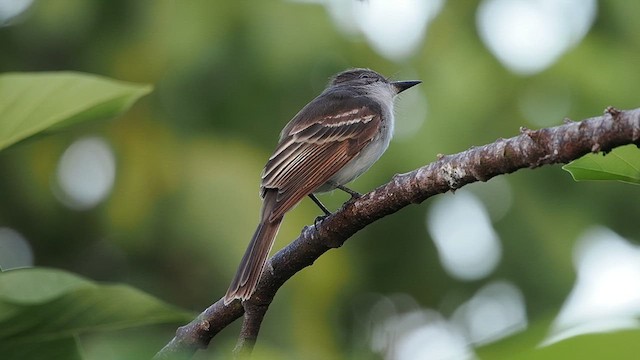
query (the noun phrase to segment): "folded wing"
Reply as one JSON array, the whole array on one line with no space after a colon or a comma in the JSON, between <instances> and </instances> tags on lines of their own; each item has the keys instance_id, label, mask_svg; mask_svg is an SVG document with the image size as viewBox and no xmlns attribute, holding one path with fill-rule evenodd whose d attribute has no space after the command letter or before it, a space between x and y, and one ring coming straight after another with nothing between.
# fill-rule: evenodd
<instances>
[{"instance_id":1,"label":"folded wing","mask_svg":"<svg viewBox=\"0 0 640 360\"><path fill-rule=\"evenodd\" d=\"M283 131L279 145L267 163L263 172L261 188L263 197L268 189L277 189L278 193L275 206L272 207L269 219L276 219L282 216L306 196L328 181L363 149L378 134L381 124L380 106L364 97L343 96L332 94L330 99L319 97L303 108Z\"/></svg>"}]
</instances>

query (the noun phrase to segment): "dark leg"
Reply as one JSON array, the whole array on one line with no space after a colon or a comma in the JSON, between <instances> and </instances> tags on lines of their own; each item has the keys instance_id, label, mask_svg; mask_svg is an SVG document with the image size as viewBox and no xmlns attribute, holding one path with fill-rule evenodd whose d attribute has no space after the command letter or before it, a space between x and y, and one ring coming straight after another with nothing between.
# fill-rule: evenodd
<instances>
[{"instance_id":1,"label":"dark leg","mask_svg":"<svg viewBox=\"0 0 640 360\"><path fill-rule=\"evenodd\" d=\"M331 215L331 213L317 198L314 194L310 194L308 195L319 208L324 212L325 216L327 216Z\"/></svg>"},{"instance_id":2,"label":"dark leg","mask_svg":"<svg viewBox=\"0 0 640 360\"><path fill-rule=\"evenodd\" d=\"M352 199L356 199L362 196L361 194L342 185L337 185L336 183L336 188L341 190L349 194L350 194Z\"/></svg>"},{"instance_id":3,"label":"dark leg","mask_svg":"<svg viewBox=\"0 0 640 360\"><path fill-rule=\"evenodd\" d=\"M313 201L324 213L324 215L318 216L314 221L314 226L317 232L317 227L318 223L325 219L327 216L331 215L331 213L317 198L314 194L310 194L308 195Z\"/></svg>"}]
</instances>

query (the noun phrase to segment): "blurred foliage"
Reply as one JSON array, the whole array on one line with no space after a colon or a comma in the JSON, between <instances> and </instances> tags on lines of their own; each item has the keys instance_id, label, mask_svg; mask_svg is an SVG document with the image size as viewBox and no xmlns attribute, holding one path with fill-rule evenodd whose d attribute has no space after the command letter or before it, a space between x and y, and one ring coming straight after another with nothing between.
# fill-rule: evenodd
<instances>
[{"instance_id":1,"label":"blurred foliage","mask_svg":"<svg viewBox=\"0 0 640 360\"><path fill-rule=\"evenodd\" d=\"M368 67L398 79L415 78L425 81L418 91L397 101L397 137L381 160L351 187L363 193L387 181L393 174L409 171L434 160L437 153L453 153L517 134L520 125L531 128L560 124L565 116L576 120L599 114L609 105L622 109L638 107L640 25L636 18L640 3L621 0L600 2L596 21L587 36L549 69L526 78L510 73L488 52L476 34L476 2L448 2L430 25L426 39L416 55L400 64L387 61L371 49L360 35L345 35L336 28L323 6L286 1L240 2L189 1L61 0L36 2L24 13L0 29L0 72L78 70L127 81L154 84L156 91L115 121L94 123L13 146L0 153L0 226L18 230L32 245L36 265L63 269L97 281L125 283L181 307L198 312L223 295L257 222L260 204L258 190L260 173L284 124L305 104L322 90L329 76L348 67ZM589 225L601 224L636 242L640 234L632 215L640 211L634 187L616 183L575 182L557 166L519 172L502 178L511 195L508 211L493 223L502 243L502 259L496 271L480 281L459 281L446 274L424 224L430 202L407 208L364 229L339 250L330 252L293 278L280 291L265 320L256 349L256 358L376 358L369 345L370 294L409 293L422 307L435 309L447 316L485 284L499 278L515 283L524 295L532 331L560 309L575 280L572 256L574 242ZM107 200L89 211L68 210L54 195L56 165L67 145L86 134L105 137L116 153L117 173L114 187ZM125 348L144 335L159 348L172 337L175 327L140 331L133 338L127 332L88 337L83 351L87 358L98 358L107 350L121 355L109 344L118 343ZM283 247L319 214L313 203L304 202L287 216L273 249ZM217 337L210 349L196 358L227 358L240 326L236 323ZM491 208L496 179L469 188ZM622 346L632 332L598 337L600 346ZM321 197L330 208L337 208L347 197L337 192ZM570 101L564 113L553 112L561 95ZM568 340L589 350L589 336ZM486 357L510 358L508 350L497 350ZM417 104L426 104L425 114L412 119ZM68 341L59 347L66 349L74 345Z\"/></svg>"}]
</instances>

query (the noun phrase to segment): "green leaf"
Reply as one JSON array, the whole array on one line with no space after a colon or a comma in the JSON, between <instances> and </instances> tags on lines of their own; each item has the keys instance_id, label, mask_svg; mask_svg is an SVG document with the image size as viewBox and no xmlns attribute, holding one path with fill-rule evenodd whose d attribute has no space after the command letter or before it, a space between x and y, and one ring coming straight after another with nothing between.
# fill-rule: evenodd
<instances>
[{"instance_id":1,"label":"green leaf","mask_svg":"<svg viewBox=\"0 0 640 360\"><path fill-rule=\"evenodd\" d=\"M640 184L640 150L634 145L627 145L615 149L605 156L598 154L588 154L564 166L563 169L569 172L576 181L591 180L615 180L635 184Z\"/></svg>"},{"instance_id":2,"label":"green leaf","mask_svg":"<svg viewBox=\"0 0 640 360\"><path fill-rule=\"evenodd\" d=\"M8 73L0 75L0 150L28 137L43 131L61 128L85 121L113 117L125 111L138 99L152 90L151 86L118 81L94 75L72 72L44 72L40 73Z\"/></svg>"},{"instance_id":3,"label":"green leaf","mask_svg":"<svg viewBox=\"0 0 640 360\"><path fill-rule=\"evenodd\" d=\"M76 339L79 335L91 332L120 330L156 324L173 323L177 324L189 321L193 315L126 285L101 285L60 270L37 268L29 268L6 271L0 274L0 352L3 358L37 359L50 358L48 351L68 351L67 356L57 358L72 358ZM27 354L25 349L30 349Z\"/></svg>"},{"instance_id":4,"label":"green leaf","mask_svg":"<svg viewBox=\"0 0 640 360\"><path fill-rule=\"evenodd\" d=\"M73 338L63 338L61 339L43 340L36 345L38 346L26 346L22 343L4 343L0 344L0 347L3 353L6 354L6 359L23 359L27 360L32 359L59 359L82 360L83 358L78 345L77 339Z\"/></svg>"},{"instance_id":5,"label":"green leaf","mask_svg":"<svg viewBox=\"0 0 640 360\"><path fill-rule=\"evenodd\" d=\"M552 317L543 317L529 324L526 330L505 338L499 341L481 347L476 349L478 356L482 359L507 359L514 356L514 354L518 354L518 359L522 359L535 357L538 346L544 339L552 322Z\"/></svg>"},{"instance_id":6,"label":"green leaf","mask_svg":"<svg viewBox=\"0 0 640 360\"><path fill-rule=\"evenodd\" d=\"M529 360L576 359L636 359L640 351L640 344L637 340L640 335L640 329L627 329L610 332L585 334L579 335L545 346L540 346L547 333L550 325L549 320L535 322L525 331L497 342L475 349L480 359L525 359Z\"/></svg>"},{"instance_id":7,"label":"green leaf","mask_svg":"<svg viewBox=\"0 0 640 360\"><path fill-rule=\"evenodd\" d=\"M91 287L95 285L88 280L61 270L42 268L26 268L17 270L3 272L0 276L0 303L24 304L39 303L49 301L75 289L83 287Z\"/></svg>"}]
</instances>

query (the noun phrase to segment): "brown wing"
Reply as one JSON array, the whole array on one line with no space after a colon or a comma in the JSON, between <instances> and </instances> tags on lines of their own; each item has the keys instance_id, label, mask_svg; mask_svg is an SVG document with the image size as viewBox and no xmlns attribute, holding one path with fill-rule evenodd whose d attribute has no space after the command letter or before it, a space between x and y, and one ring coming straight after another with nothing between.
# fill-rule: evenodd
<instances>
[{"instance_id":1,"label":"brown wing","mask_svg":"<svg viewBox=\"0 0 640 360\"><path fill-rule=\"evenodd\" d=\"M284 129L278 146L266 165L262 177L262 193L268 189L278 189L278 194L275 206L271 210L270 219L277 219L293 207L306 196L328 181L366 146L378 132L381 124L380 107L366 98L349 96L335 96L328 100L321 96L305 107Z\"/></svg>"}]
</instances>

